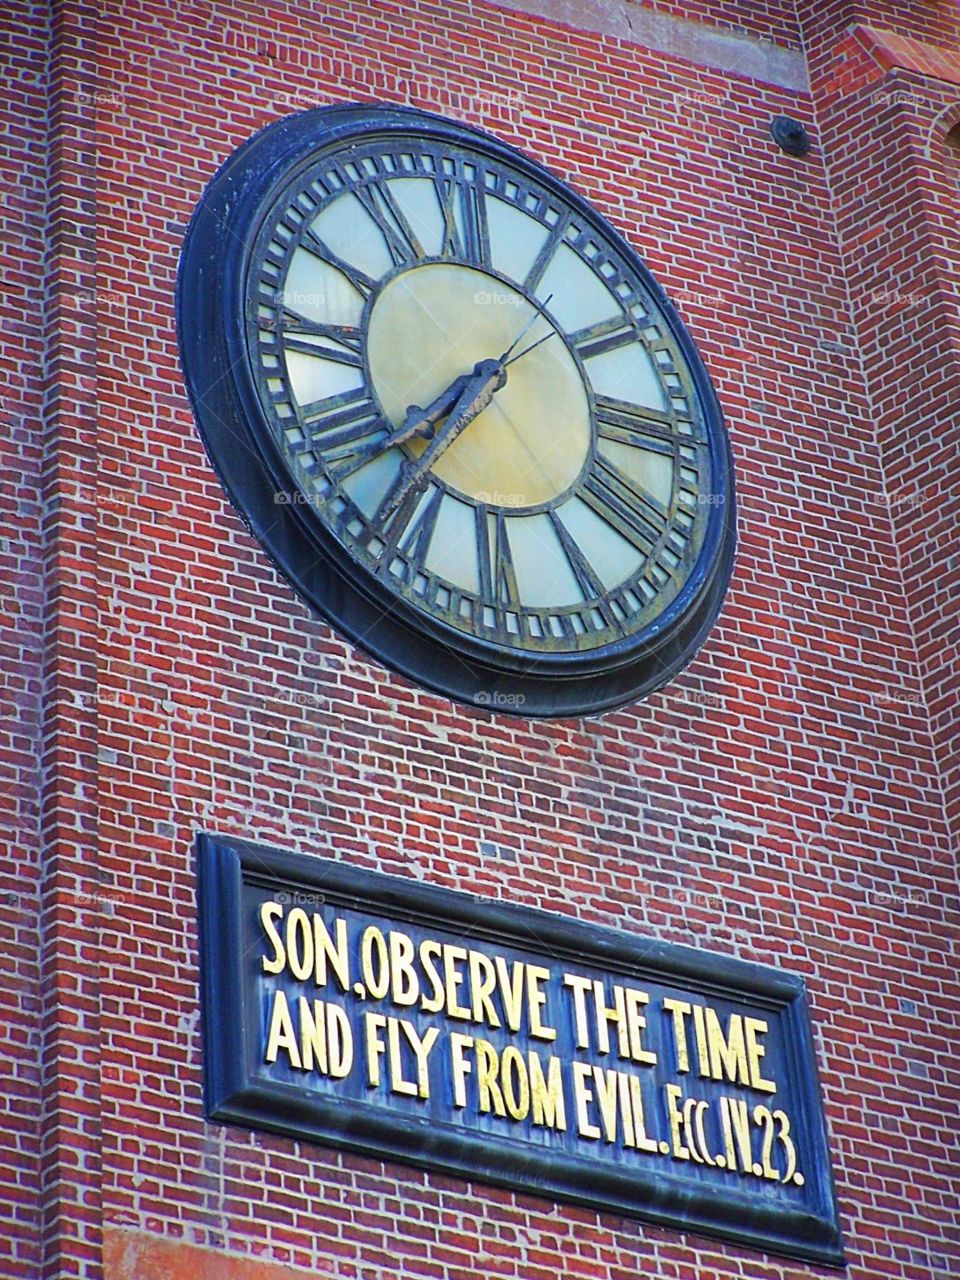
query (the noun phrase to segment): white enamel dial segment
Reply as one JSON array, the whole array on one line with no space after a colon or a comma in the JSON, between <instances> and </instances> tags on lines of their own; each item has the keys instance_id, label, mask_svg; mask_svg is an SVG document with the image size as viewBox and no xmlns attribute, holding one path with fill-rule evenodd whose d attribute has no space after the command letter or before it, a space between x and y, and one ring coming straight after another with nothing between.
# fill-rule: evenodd
<instances>
[{"instance_id":1,"label":"white enamel dial segment","mask_svg":"<svg viewBox=\"0 0 960 1280\"><path fill-rule=\"evenodd\" d=\"M549 229L528 214L496 196L487 196L485 201L488 221L493 266L504 275L516 281L525 280L550 234Z\"/></svg>"},{"instance_id":2,"label":"white enamel dial segment","mask_svg":"<svg viewBox=\"0 0 960 1280\"><path fill-rule=\"evenodd\" d=\"M598 394L654 409L662 410L666 407L664 395L653 362L644 348L635 342L592 356L583 362L593 390Z\"/></svg>"},{"instance_id":3,"label":"white enamel dial segment","mask_svg":"<svg viewBox=\"0 0 960 1280\"><path fill-rule=\"evenodd\" d=\"M398 450L392 449L375 455L367 464L343 480L343 487L365 516L372 518L397 475L401 464L401 456Z\"/></svg>"},{"instance_id":4,"label":"white enamel dial segment","mask_svg":"<svg viewBox=\"0 0 960 1280\"><path fill-rule=\"evenodd\" d=\"M597 443L598 452L617 466L620 470L664 506L669 506L672 494L674 466L672 458L661 453L639 447L605 439L601 437Z\"/></svg>"},{"instance_id":5,"label":"white enamel dial segment","mask_svg":"<svg viewBox=\"0 0 960 1280\"><path fill-rule=\"evenodd\" d=\"M640 552L578 497L573 497L557 508L557 516L578 545L604 587L610 590L635 575L642 566L644 558Z\"/></svg>"},{"instance_id":6,"label":"white enamel dial segment","mask_svg":"<svg viewBox=\"0 0 960 1280\"><path fill-rule=\"evenodd\" d=\"M441 254L444 241L444 220L436 183L432 178L390 178L386 183L387 189L418 240L426 256L435 256Z\"/></svg>"},{"instance_id":7,"label":"white enamel dial segment","mask_svg":"<svg viewBox=\"0 0 960 1280\"><path fill-rule=\"evenodd\" d=\"M520 598L525 606L531 608L549 608L564 607L583 603L584 595L578 584L570 563L548 515L542 513L507 518L505 523L512 552Z\"/></svg>"},{"instance_id":8,"label":"white enamel dial segment","mask_svg":"<svg viewBox=\"0 0 960 1280\"><path fill-rule=\"evenodd\" d=\"M363 371L359 367L325 358L319 354L315 355L288 349L285 353L286 368L290 386L297 402L300 406L361 387L363 383Z\"/></svg>"},{"instance_id":9,"label":"white enamel dial segment","mask_svg":"<svg viewBox=\"0 0 960 1280\"><path fill-rule=\"evenodd\" d=\"M322 324L334 324L356 326L360 324L365 300L343 272L299 246L293 253L283 284L282 301L286 308L304 318Z\"/></svg>"},{"instance_id":10,"label":"white enamel dial segment","mask_svg":"<svg viewBox=\"0 0 960 1280\"><path fill-rule=\"evenodd\" d=\"M345 193L334 200L313 220L312 229L319 239L340 259L363 272L366 276L376 279L389 271L393 263L384 237L376 222L353 193Z\"/></svg>"},{"instance_id":11,"label":"white enamel dial segment","mask_svg":"<svg viewBox=\"0 0 960 1280\"><path fill-rule=\"evenodd\" d=\"M566 244L560 244L553 253L535 291L537 298L544 302L549 298L549 309L561 327L569 333L618 316L621 310L619 303L590 267Z\"/></svg>"},{"instance_id":12,"label":"white enamel dial segment","mask_svg":"<svg viewBox=\"0 0 960 1280\"><path fill-rule=\"evenodd\" d=\"M438 514L436 526L425 560L427 570L466 592L477 593L480 587L480 579L476 548L474 511L472 506L448 495L443 498Z\"/></svg>"}]
</instances>

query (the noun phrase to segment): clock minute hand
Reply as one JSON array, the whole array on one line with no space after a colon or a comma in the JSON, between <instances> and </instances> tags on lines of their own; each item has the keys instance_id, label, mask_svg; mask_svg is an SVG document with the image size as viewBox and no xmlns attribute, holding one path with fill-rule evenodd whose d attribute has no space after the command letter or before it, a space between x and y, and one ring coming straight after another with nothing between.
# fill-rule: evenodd
<instances>
[{"instance_id":1,"label":"clock minute hand","mask_svg":"<svg viewBox=\"0 0 960 1280\"><path fill-rule=\"evenodd\" d=\"M506 382L506 374L499 360L487 360L477 363L472 374L467 377L461 393L442 428L431 440L424 451L416 460L402 464L401 481L380 509L380 518L385 520L396 511L412 490L422 486L432 466L472 421L488 406L496 392Z\"/></svg>"},{"instance_id":2,"label":"clock minute hand","mask_svg":"<svg viewBox=\"0 0 960 1280\"><path fill-rule=\"evenodd\" d=\"M556 331L554 330L527 347L522 351L512 356L504 362L504 368L514 363L556 335Z\"/></svg>"},{"instance_id":3,"label":"clock minute hand","mask_svg":"<svg viewBox=\"0 0 960 1280\"><path fill-rule=\"evenodd\" d=\"M499 357L499 363L504 366L511 362L509 358L522 339L538 319L543 317L541 310L535 310L512 343ZM552 292L542 304L544 308L548 306L554 295Z\"/></svg>"}]
</instances>

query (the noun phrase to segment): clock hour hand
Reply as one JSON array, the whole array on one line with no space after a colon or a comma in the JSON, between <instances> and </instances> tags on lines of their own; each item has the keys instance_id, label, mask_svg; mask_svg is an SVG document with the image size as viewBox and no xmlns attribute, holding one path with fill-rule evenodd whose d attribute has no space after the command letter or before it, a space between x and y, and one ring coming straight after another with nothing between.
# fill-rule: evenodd
<instances>
[{"instance_id":1,"label":"clock hour hand","mask_svg":"<svg viewBox=\"0 0 960 1280\"><path fill-rule=\"evenodd\" d=\"M380 438L352 449L351 471L366 465L368 461L389 449L419 435L429 434L438 421L451 412L460 397L470 375L462 375L456 379L425 409L415 405L408 406L407 412L401 425Z\"/></svg>"},{"instance_id":2,"label":"clock hour hand","mask_svg":"<svg viewBox=\"0 0 960 1280\"><path fill-rule=\"evenodd\" d=\"M425 410L415 405L408 407L405 422L383 441L379 447L383 448L403 442L419 434L427 434L426 427L435 425L441 417L451 413L455 404L470 380L479 378L482 365L486 371L485 376L492 376L497 365L502 370L553 336L555 331L541 338L517 354L512 354L530 328L542 316L536 311L529 319L510 347L496 361L484 361L476 365L472 374L459 377L447 388ZM505 377L490 391L490 396L505 383ZM551 294L543 305L548 304L553 295ZM490 403L488 399L481 408Z\"/></svg>"},{"instance_id":3,"label":"clock hour hand","mask_svg":"<svg viewBox=\"0 0 960 1280\"><path fill-rule=\"evenodd\" d=\"M484 383L498 371L499 380L489 393L489 397L458 427L456 435L489 403L489 399L506 380L505 368L554 335L553 331L517 354L512 354L522 339L542 314L535 310L512 343L497 360L482 361L476 365L472 374L458 376L426 409L416 405L408 406L403 423L382 438L354 451L354 465L365 465L366 458L375 456L418 435L432 436L431 429L444 417L457 418L455 409L466 393L482 391ZM449 421L443 432L446 439ZM552 293L543 306L547 306L552 297ZM467 406L471 400L467 393Z\"/></svg>"},{"instance_id":4,"label":"clock hour hand","mask_svg":"<svg viewBox=\"0 0 960 1280\"><path fill-rule=\"evenodd\" d=\"M405 418L402 424L383 441L380 447L384 448L401 443L417 435L428 433L428 428L435 426L440 419L451 413L460 398L467 383L472 375L462 375L452 382L426 409L416 405L408 406Z\"/></svg>"},{"instance_id":5,"label":"clock hour hand","mask_svg":"<svg viewBox=\"0 0 960 1280\"><path fill-rule=\"evenodd\" d=\"M381 508L380 515L385 520L401 505L411 491L423 486L433 465L463 431L490 403L494 395L506 382L506 374L503 366L499 360L484 360L476 365L472 374L466 377L460 394L446 421L418 458L402 463L399 483Z\"/></svg>"}]
</instances>

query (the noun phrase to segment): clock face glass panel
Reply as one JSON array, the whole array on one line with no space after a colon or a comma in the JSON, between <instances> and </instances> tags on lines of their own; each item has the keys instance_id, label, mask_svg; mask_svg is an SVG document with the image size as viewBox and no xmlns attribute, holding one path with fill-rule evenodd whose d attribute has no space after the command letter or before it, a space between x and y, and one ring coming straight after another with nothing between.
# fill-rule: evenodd
<instances>
[{"instance_id":1,"label":"clock face glass panel","mask_svg":"<svg viewBox=\"0 0 960 1280\"><path fill-rule=\"evenodd\" d=\"M262 409L297 502L345 550L360 576L368 574L453 638L462 633L494 650L532 655L596 651L638 642L682 591L697 566L712 506L723 501L724 477L713 474L705 408L681 345L621 238L546 181L481 147L445 144L411 133L357 138L314 155L270 205L259 229L244 286L246 350ZM475 370L483 362L499 362L499 384L481 405ZM465 426L455 420L465 402L470 405ZM420 428L395 441L411 421Z\"/></svg>"}]
</instances>

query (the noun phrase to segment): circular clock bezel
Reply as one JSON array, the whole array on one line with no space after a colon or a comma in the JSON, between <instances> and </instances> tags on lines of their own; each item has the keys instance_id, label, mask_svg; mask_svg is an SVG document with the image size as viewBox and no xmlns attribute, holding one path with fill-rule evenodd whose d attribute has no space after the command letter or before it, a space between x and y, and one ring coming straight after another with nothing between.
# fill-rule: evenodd
<instances>
[{"instance_id":1,"label":"circular clock bezel","mask_svg":"<svg viewBox=\"0 0 960 1280\"><path fill-rule=\"evenodd\" d=\"M414 108L361 104L316 109L284 118L266 127L234 152L210 182L187 230L177 281L177 318L182 365L193 411L210 460L247 526L297 593L366 653L433 691L465 703L526 717L567 717L594 714L642 697L662 686L691 659L713 626L729 582L735 547L734 492L731 453L716 395L701 359L679 317L638 255L590 204L536 161L483 132ZM277 501L296 485L266 420L249 357L245 330L247 273L266 217L282 193L315 164L319 154L378 136L408 135L481 153L528 176L573 210L622 255L650 295L686 363L702 410L714 483L706 529L695 566L669 605L645 630L599 648L563 653L530 653L477 639L414 606L364 567L306 503Z\"/></svg>"}]
</instances>

